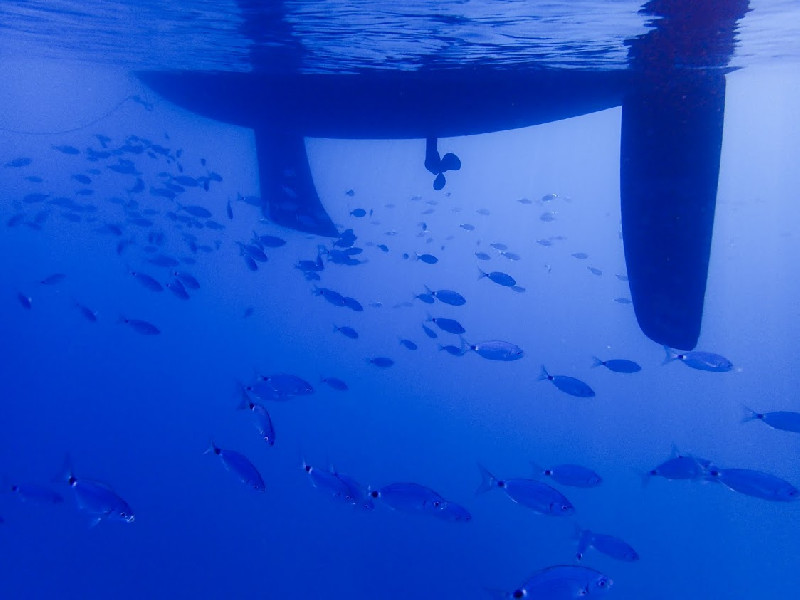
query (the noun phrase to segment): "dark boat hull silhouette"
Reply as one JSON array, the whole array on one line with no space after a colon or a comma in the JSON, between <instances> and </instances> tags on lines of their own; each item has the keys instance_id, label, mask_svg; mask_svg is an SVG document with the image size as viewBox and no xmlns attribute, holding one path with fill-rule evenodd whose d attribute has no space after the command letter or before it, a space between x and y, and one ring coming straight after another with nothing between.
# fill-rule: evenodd
<instances>
[{"instance_id":1,"label":"dark boat hull silhouette","mask_svg":"<svg viewBox=\"0 0 800 600\"><path fill-rule=\"evenodd\" d=\"M438 138L488 133L552 122L618 106L622 107L620 174L623 239L634 310L642 331L656 342L680 349L694 349L700 333L715 208L725 100L725 67L732 52L736 21L747 11L747 2L731 0L706 6L675 0L649 3L644 8L656 17L654 30L629 42L629 68L615 71L590 71L466 65L462 68L423 67L415 71L372 70L353 74L306 74L296 71L268 72L254 64L254 72L144 72L137 74L147 85L173 103L205 117L254 129L264 210L276 224L324 236L338 235L319 198L308 162L304 138L394 139L421 138L430 141Z\"/></svg>"}]
</instances>

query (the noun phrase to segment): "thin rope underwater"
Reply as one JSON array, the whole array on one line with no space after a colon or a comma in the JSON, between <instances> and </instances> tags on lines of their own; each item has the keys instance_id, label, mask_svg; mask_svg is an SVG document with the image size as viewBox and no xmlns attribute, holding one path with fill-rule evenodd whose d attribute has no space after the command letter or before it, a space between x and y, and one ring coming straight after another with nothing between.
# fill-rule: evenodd
<instances>
[{"instance_id":1,"label":"thin rope underwater","mask_svg":"<svg viewBox=\"0 0 800 600\"><path fill-rule=\"evenodd\" d=\"M107 118L116 112L126 103L130 101L140 104L148 111L153 111L153 104L144 100L138 95L129 95L121 100L110 109L98 117L86 123L79 126L67 129L55 131L44 131L22 130L4 127L0 127L0 131L25 135L40 135L44 136L53 135L58 135L76 132L92 126Z\"/></svg>"}]
</instances>

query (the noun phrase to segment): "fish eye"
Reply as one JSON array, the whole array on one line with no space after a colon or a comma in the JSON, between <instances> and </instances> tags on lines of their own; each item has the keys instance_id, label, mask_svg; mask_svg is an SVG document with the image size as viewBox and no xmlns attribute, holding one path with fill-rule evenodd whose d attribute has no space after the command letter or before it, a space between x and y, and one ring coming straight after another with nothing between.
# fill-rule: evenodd
<instances>
[{"instance_id":1,"label":"fish eye","mask_svg":"<svg viewBox=\"0 0 800 600\"><path fill-rule=\"evenodd\" d=\"M524 598L525 594L523 590L516 590L512 593L512 597L516 599Z\"/></svg>"},{"instance_id":2,"label":"fish eye","mask_svg":"<svg viewBox=\"0 0 800 600\"><path fill-rule=\"evenodd\" d=\"M606 578L602 578L597 581L597 586L601 588L602 588L606 587L608 583Z\"/></svg>"},{"instance_id":3,"label":"fish eye","mask_svg":"<svg viewBox=\"0 0 800 600\"><path fill-rule=\"evenodd\" d=\"M565 512L570 510L572 508L568 505L562 505L561 508L561 510Z\"/></svg>"}]
</instances>

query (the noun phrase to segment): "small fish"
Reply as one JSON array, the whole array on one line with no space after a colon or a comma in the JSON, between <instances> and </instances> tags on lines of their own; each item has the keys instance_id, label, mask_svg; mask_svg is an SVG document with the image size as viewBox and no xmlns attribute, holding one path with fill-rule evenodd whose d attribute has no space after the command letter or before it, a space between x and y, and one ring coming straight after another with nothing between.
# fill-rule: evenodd
<instances>
[{"instance_id":1,"label":"small fish","mask_svg":"<svg viewBox=\"0 0 800 600\"><path fill-rule=\"evenodd\" d=\"M191 187L197 187L199 184L198 180L192 177L185 175L173 176L173 181L182 186Z\"/></svg>"},{"instance_id":2,"label":"small fish","mask_svg":"<svg viewBox=\"0 0 800 600\"><path fill-rule=\"evenodd\" d=\"M524 197L517 200L519 203L529 205L534 203L529 199Z\"/></svg>"},{"instance_id":3,"label":"small fish","mask_svg":"<svg viewBox=\"0 0 800 600\"><path fill-rule=\"evenodd\" d=\"M549 211L545 211L547 212L542 213L539 218L542 222L553 222L555 219L555 213Z\"/></svg>"},{"instance_id":4,"label":"small fish","mask_svg":"<svg viewBox=\"0 0 800 600\"><path fill-rule=\"evenodd\" d=\"M587 266L587 269L593 274L597 276L602 276L602 270L596 268L591 266Z\"/></svg>"},{"instance_id":5,"label":"small fish","mask_svg":"<svg viewBox=\"0 0 800 600\"><path fill-rule=\"evenodd\" d=\"M439 350L444 351L454 356L463 356L467 350L465 346L443 345L439 344Z\"/></svg>"},{"instance_id":6,"label":"small fish","mask_svg":"<svg viewBox=\"0 0 800 600\"><path fill-rule=\"evenodd\" d=\"M320 287L315 286L314 295L321 296L327 301L335 306L345 306L346 304L345 297L341 294L335 291L328 288Z\"/></svg>"},{"instance_id":7,"label":"small fish","mask_svg":"<svg viewBox=\"0 0 800 600\"><path fill-rule=\"evenodd\" d=\"M747 407L744 407L748 414L743 418L743 422L755 420L760 420L772 428L791 432L800 433L800 412L783 411L779 411L763 413L757 412Z\"/></svg>"},{"instance_id":8,"label":"small fish","mask_svg":"<svg viewBox=\"0 0 800 600\"><path fill-rule=\"evenodd\" d=\"M379 499L391 508L402 512L435 515L446 506L447 502L442 496L430 488L416 483L404 482L390 484L379 489L370 491L370 498Z\"/></svg>"},{"instance_id":9,"label":"small fish","mask_svg":"<svg viewBox=\"0 0 800 600\"><path fill-rule=\"evenodd\" d=\"M140 283L149 290L159 292L163 291L164 288L162 284L154 278L148 274L136 271L129 271L130 275L131 275Z\"/></svg>"},{"instance_id":10,"label":"small fish","mask_svg":"<svg viewBox=\"0 0 800 600\"><path fill-rule=\"evenodd\" d=\"M353 339L358 339L359 335L357 331L351 327L347 326L340 327L335 325L333 331L340 333L346 337Z\"/></svg>"},{"instance_id":11,"label":"small fish","mask_svg":"<svg viewBox=\"0 0 800 600\"><path fill-rule=\"evenodd\" d=\"M25 157L19 157L9 161L4 164L4 167L18 168L28 166L33 162L31 158Z\"/></svg>"},{"instance_id":12,"label":"small fish","mask_svg":"<svg viewBox=\"0 0 800 600\"><path fill-rule=\"evenodd\" d=\"M97 312L80 303L75 300L74 304L76 308L80 311L84 318L91 322L97 322L98 318Z\"/></svg>"},{"instance_id":13,"label":"small fish","mask_svg":"<svg viewBox=\"0 0 800 600\"><path fill-rule=\"evenodd\" d=\"M644 474L642 482L645 485L651 477L657 476L672 480L699 480L705 478L711 462L691 455L683 455L673 448L673 456Z\"/></svg>"},{"instance_id":14,"label":"small fish","mask_svg":"<svg viewBox=\"0 0 800 600\"><path fill-rule=\"evenodd\" d=\"M475 226L468 223L463 223L458 226L467 231L473 231L475 230Z\"/></svg>"},{"instance_id":15,"label":"small fish","mask_svg":"<svg viewBox=\"0 0 800 600\"><path fill-rule=\"evenodd\" d=\"M730 489L751 496L773 501L782 501L786 502L800 500L800 490L785 480L765 472L747 469L723 469L711 467L708 472L706 479L713 481L718 481Z\"/></svg>"},{"instance_id":16,"label":"small fish","mask_svg":"<svg viewBox=\"0 0 800 600\"><path fill-rule=\"evenodd\" d=\"M683 353L676 352L667 346L664 346L666 356L661 365L664 365L675 360L679 360L688 366L694 369L712 372L729 372L733 367L731 361L721 355L702 351L691 351Z\"/></svg>"},{"instance_id":17,"label":"small fish","mask_svg":"<svg viewBox=\"0 0 800 600\"><path fill-rule=\"evenodd\" d=\"M284 246L286 244L286 240L275 236L267 235L263 235L258 238L261 244L262 244L266 247L273 248Z\"/></svg>"},{"instance_id":18,"label":"small fish","mask_svg":"<svg viewBox=\"0 0 800 600\"><path fill-rule=\"evenodd\" d=\"M511 252L503 251L505 252L501 252L501 256L509 260L516 261L520 260L521 256L518 254Z\"/></svg>"},{"instance_id":19,"label":"small fish","mask_svg":"<svg viewBox=\"0 0 800 600\"><path fill-rule=\"evenodd\" d=\"M491 256L489 254L482 252L476 252L475 255L479 260L491 260Z\"/></svg>"},{"instance_id":20,"label":"small fish","mask_svg":"<svg viewBox=\"0 0 800 600\"><path fill-rule=\"evenodd\" d=\"M368 363L376 366L382 368L386 368L390 367L394 365L394 361L390 358L386 357L374 357L369 359L368 358Z\"/></svg>"},{"instance_id":21,"label":"small fish","mask_svg":"<svg viewBox=\"0 0 800 600\"><path fill-rule=\"evenodd\" d=\"M595 397L595 391L584 382L578 379L569 376L557 375L553 376L548 373L543 365L540 374L537 380L549 380L560 390L570 395L577 397Z\"/></svg>"},{"instance_id":22,"label":"small fish","mask_svg":"<svg viewBox=\"0 0 800 600\"><path fill-rule=\"evenodd\" d=\"M55 273L50 275L39 281L40 284L47 285L55 285L63 281L66 275L62 273Z\"/></svg>"},{"instance_id":23,"label":"small fish","mask_svg":"<svg viewBox=\"0 0 800 600\"><path fill-rule=\"evenodd\" d=\"M490 243L490 247L491 247L499 252L507 251L508 247L506 244L502 243Z\"/></svg>"},{"instance_id":24,"label":"small fish","mask_svg":"<svg viewBox=\"0 0 800 600\"><path fill-rule=\"evenodd\" d=\"M613 583L612 579L598 571L578 565L555 565L539 570L527 579L520 587L510 592L498 592L497 598L507 599L554 600L569 600L586 597L603 597L609 590Z\"/></svg>"},{"instance_id":25,"label":"small fish","mask_svg":"<svg viewBox=\"0 0 800 600\"><path fill-rule=\"evenodd\" d=\"M313 467L304 460L302 465L304 470L308 475L313 486L338 501L353 505L359 500L358 496L350 485L345 480L341 478L332 470L324 470Z\"/></svg>"},{"instance_id":26,"label":"small fish","mask_svg":"<svg viewBox=\"0 0 800 600\"><path fill-rule=\"evenodd\" d=\"M545 247L549 247L553 245L552 241L548 239L537 239L536 242L538 244Z\"/></svg>"},{"instance_id":27,"label":"small fish","mask_svg":"<svg viewBox=\"0 0 800 600\"><path fill-rule=\"evenodd\" d=\"M48 487L33 483L24 483L22 484L12 483L7 485L8 491L17 495L22 501L45 505L50 504L58 504L62 503L64 499L62 495L52 490Z\"/></svg>"},{"instance_id":28,"label":"small fish","mask_svg":"<svg viewBox=\"0 0 800 600\"><path fill-rule=\"evenodd\" d=\"M489 210L485 208L480 208L476 210L476 213L484 216L488 216L491 214Z\"/></svg>"},{"instance_id":29,"label":"small fish","mask_svg":"<svg viewBox=\"0 0 800 600\"><path fill-rule=\"evenodd\" d=\"M89 177L83 174L74 174L73 173L72 178L82 184L87 185L91 184L93 180Z\"/></svg>"},{"instance_id":30,"label":"small fish","mask_svg":"<svg viewBox=\"0 0 800 600\"><path fill-rule=\"evenodd\" d=\"M355 299L351 297L344 297L344 305L352 310L357 312L361 312L364 310L362 305Z\"/></svg>"},{"instance_id":31,"label":"small fish","mask_svg":"<svg viewBox=\"0 0 800 600\"><path fill-rule=\"evenodd\" d=\"M427 322L432 322L437 325L440 329L446 332L458 335L465 333L466 331L462 325L457 320L446 318L429 317Z\"/></svg>"},{"instance_id":32,"label":"small fish","mask_svg":"<svg viewBox=\"0 0 800 600\"><path fill-rule=\"evenodd\" d=\"M345 192L345 193L347 196L352 197L356 194L355 193L353 189L350 189Z\"/></svg>"},{"instance_id":33,"label":"small fish","mask_svg":"<svg viewBox=\"0 0 800 600\"><path fill-rule=\"evenodd\" d=\"M236 451L219 448L211 441L206 453L212 453L219 457L226 469L232 472L249 488L262 492L266 489L264 481L257 469L244 455Z\"/></svg>"},{"instance_id":34,"label":"small fish","mask_svg":"<svg viewBox=\"0 0 800 600\"><path fill-rule=\"evenodd\" d=\"M361 208L357 208L351 211L350 210L350 215L357 218L361 218L365 216L366 216L367 212L365 209Z\"/></svg>"},{"instance_id":35,"label":"small fish","mask_svg":"<svg viewBox=\"0 0 800 600\"><path fill-rule=\"evenodd\" d=\"M550 202L560 197L556 194L554 193L550 193L545 195L541 198L542 203L543 202Z\"/></svg>"},{"instance_id":36,"label":"small fish","mask_svg":"<svg viewBox=\"0 0 800 600\"><path fill-rule=\"evenodd\" d=\"M421 254L415 253L416 259L430 265L438 263L438 258L435 256L427 253Z\"/></svg>"},{"instance_id":37,"label":"small fish","mask_svg":"<svg viewBox=\"0 0 800 600\"><path fill-rule=\"evenodd\" d=\"M564 464L558 465L548 468L541 467L535 463L531 462L535 475L543 475L551 478L559 484L568 486L585 488L596 487L602 483L602 478L593 470L579 465L571 464Z\"/></svg>"},{"instance_id":38,"label":"small fish","mask_svg":"<svg viewBox=\"0 0 800 600\"><path fill-rule=\"evenodd\" d=\"M212 217L212 213L207 209L201 206L193 205L179 205L179 208L185 212L193 216L198 218L207 219Z\"/></svg>"},{"instance_id":39,"label":"small fish","mask_svg":"<svg viewBox=\"0 0 800 600\"><path fill-rule=\"evenodd\" d=\"M577 253L572 253L571 256L577 259L582 260L586 259L590 256L587 253L583 252L575 252Z\"/></svg>"},{"instance_id":40,"label":"small fish","mask_svg":"<svg viewBox=\"0 0 800 600\"><path fill-rule=\"evenodd\" d=\"M436 301L433 293L429 292L424 292L426 293L421 293L414 296L414 298L428 304L432 304Z\"/></svg>"},{"instance_id":41,"label":"small fish","mask_svg":"<svg viewBox=\"0 0 800 600\"><path fill-rule=\"evenodd\" d=\"M409 350L416 350L418 349L418 345L414 342L408 339L400 339L400 344L402 345Z\"/></svg>"},{"instance_id":42,"label":"small fish","mask_svg":"<svg viewBox=\"0 0 800 600\"><path fill-rule=\"evenodd\" d=\"M89 479L76 478L71 467L69 457L65 461L65 480L74 493L79 508L91 514L94 518L92 525L96 524L105 519L120 520L130 523L134 522L135 518L134 512L128 503L115 492L107 484Z\"/></svg>"},{"instance_id":43,"label":"small fish","mask_svg":"<svg viewBox=\"0 0 800 600\"><path fill-rule=\"evenodd\" d=\"M509 287L516 286L516 280L512 276L502 272L494 271L487 273L479 269L480 273L479 279L486 277L492 281L497 284L505 287Z\"/></svg>"},{"instance_id":44,"label":"small fish","mask_svg":"<svg viewBox=\"0 0 800 600\"><path fill-rule=\"evenodd\" d=\"M265 390L271 391L271 396L267 394L267 399L282 400L297 396L309 395L314 393L314 387L307 381L296 375L284 373L275 373L275 374L263 376L258 376L259 383L265 384L260 389L262 398Z\"/></svg>"},{"instance_id":45,"label":"small fish","mask_svg":"<svg viewBox=\"0 0 800 600\"><path fill-rule=\"evenodd\" d=\"M428 327L423 323L422 325L421 325L424 332L428 337L432 339L437 339L438 335L435 331Z\"/></svg>"},{"instance_id":46,"label":"small fish","mask_svg":"<svg viewBox=\"0 0 800 600\"><path fill-rule=\"evenodd\" d=\"M497 478L481 465L479 465L482 480L475 494L481 494L496 488L502 489L513 501L542 514L553 516L570 516L576 511L570 502L560 491L540 481L533 479L515 479L503 480Z\"/></svg>"},{"instance_id":47,"label":"small fish","mask_svg":"<svg viewBox=\"0 0 800 600\"><path fill-rule=\"evenodd\" d=\"M614 302L616 302L620 304L631 304L632 302L633 301L629 298L625 297L616 297L618 298L614 298Z\"/></svg>"},{"instance_id":48,"label":"small fish","mask_svg":"<svg viewBox=\"0 0 800 600\"><path fill-rule=\"evenodd\" d=\"M512 343L500 340L490 340L473 344L467 344L469 349L476 352L480 356L488 360L511 361L521 359L524 355L524 351L518 346Z\"/></svg>"},{"instance_id":49,"label":"small fish","mask_svg":"<svg viewBox=\"0 0 800 600\"><path fill-rule=\"evenodd\" d=\"M233 212L232 205L230 199L227 200L226 211L227 216L231 221L233 218Z\"/></svg>"},{"instance_id":50,"label":"small fish","mask_svg":"<svg viewBox=\"0 0 800 600\"><path fill-rule=\"evenodd\" d=\"M240 385L240 402L237 408L241 410L246 409L250 410L253 414L255 425L261 437L269 446L273 446L275 442L275 430L270 416L267 410L264 406L253 401L247 393L244 386Z\"/></svg>"},{"instance_id":51,"label":"small fish","mask_svg":"<svg viewBox=\"0 0 800 600\"><path fill-rule=\"evenodd\" d=\"M616 277L619 280L625 282L629 281L629 279L627 275L621 274L617 274Z\"/></svg>"},{"instance_id":52,"label":"small fish","mask_svg":"<svg viewBox=\"0 0 800 600\"><path fill-rule=\"evenodd\" d=\"M79 149L73 146L69 145L53 145L52 148L56 150L65 154L72 155L76 155L80 153Z\"/></svg>"},{"instance_id":53,"label":"small fish","mask_svg":"<svg viewBox=\"0 0 800 600\"><path fill-rule=\"evenodd\" d=\"M161 333L160 329L151 323L147 321L136 319L129 319L123 316L121 316L118 321L119 322L127 325L136 332L143 335L157 335Z\"/></svg>"},{"instance_id":54,"label":"small fish","mask_svg":"<svg viewBox=\"0 0 800 600\"><path fill-rule=\"evenodd\" d=\"M622 359L613 359L604 361L596 357L593 357L593 363L592 367L604 366L611 371L619 373L635 373L641 371L641 366L637 363L633 361Z\"/></svg>"},{"instance_id":55,"label":"small fish","mask_svg":"<svg viewBox=\"0 0 800 600\"><path fill-rule=\"evenodd\" d=\"M576 553L576 559L581 561L588 547L593 547L600 552L612 558L627 562L634 562L640 559L636 550L623 540L611 535L595 533L589 530L581 530L579 527L577 531L578 537L578 547Z\"/></svg>"},{"instance_id":56,"label":"small fish","mask_svg":"<svg viewBox=\"0 0 800 600\"><path fill-rule=\"evenodd\" d=\"M23 213L18 213L13 215L7 220L6 225L9 227L14 227L20 224L24 220L26 215Z\"/></svg>"},{"instance_id":57,"label":"small fish","mask_svg":"<svg viewBox=\"0 0 800 600\"><path fill-rule=\"evenodd\" d=\"M340 379L335 377L330 376L328 377L322 377L321 380L332 388L338 391L348 391L349 389L348 385L344 381Z\"/></svg>"},{"instance_id":58,"label":"small fish","mask_svg":"<svg viewBox=\"0 0 800 600\"><path fill-rule=\"evenodd\" d=\"M445 505L439 510L433 512L433 515L442 520L452 522L468 522L472 520L471 513L464 507L450 500L446 500Z\"/></svg>"},{"instance_id":59,"label":"small fish","mask_svg":"<svg viewBox=\"0 0 800 600\"><path fill-rule=\"evenodd\" d=\"M32 299L31 297L20 292L18 292L17 297L20 303L24 308L28 310L32 308Z\"/></svg>"},{"instance_id":60,"label":"small fish","mask_svg":"<svg viewBox=\"0 0 800 600\"><path fill-rule=\"evenodd\" d=\"M189 300L190 296L181 281L177 279L173 279L165 285L174 295L180 299L185 300Z\"/></svg>"},{"instance_id":61,"label":"small fish","mask_svg":"<svg viewBox=\"0 0 800 600\"><path fill-rule=\"evenodd\" d=\"M444 289L432 291L426 286L426 290L436 299L446 304L454 306L461 306L466 303L466 299L459 293L452 290Z\"/></svg>"},{"instance_id":62,"label":"small fish","mask_svg":"<svg viewBox=\"0 0 800 600\"><path fill-rule=\"evenodd\" d=\"M385 253L388 253L389 251L389 247L384 244L377 244L376 247L380 250Z\"/></svg>"},{"instance_id":63,"label":"small fish","mask_svg":"<svg viewBox=\"0 0 800 600\"><path fill-rule=\"evenodd\" d=\"M188 273L179 271L173 271L172 275L182 282L186 288L196 290L200 289L200 285L198 281L195 277Z\"/></svg>"},{"instance_id":64,"label":"small fish","mask_svg":"<svg viewBox=\"0 0 800 600\"><path fill-rule=\"evenodd\" d=\"M354 506L362 510L374 510L374 503L369 494L369 490L358 482L352 477L339 472L332 468L331 471L350 488L350 494L355 500Z\"/></svg>"}]
</instances>

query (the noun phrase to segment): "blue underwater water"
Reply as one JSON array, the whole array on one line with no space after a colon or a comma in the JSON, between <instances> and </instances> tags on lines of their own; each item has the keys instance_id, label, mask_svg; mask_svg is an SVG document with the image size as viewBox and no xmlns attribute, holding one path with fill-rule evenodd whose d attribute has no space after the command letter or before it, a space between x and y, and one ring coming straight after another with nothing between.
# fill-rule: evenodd
<instances>
[{"instance_id":1,"label":"blue underwater water","mask_svg":"<svg viewBox=\"0 0 800 600\"><path fill-rule=\"evenodd\" d=\"M723 144L702 327L696 350L716 354L710 371L687 352L664 365L668 352L640 330L631 301L620 222L620 107L493 133L439 138L438 151L457 154L462 169L447 171L444 189L434 190L422 139L304 139L320 202L342 236L321 236L276 224L262 204L253 130L205 118L166 101L133 73L154 70L247 72L251 49L235 2L63 2L4 2L0 102L0 484L0 598L297 598L507 598L547 566L581 564L614 580L604 597L624 600L795 598L800 584L799 434L748 413L799 412L796 350L800 329L798 158L800 154L800 15L790 3L752 2L741 23L726 82ZM535 60L551 69L623 70L628 40L648 30L635 2L550 3L540 9L510 1L501 3L286 2L283 30L263 42L269 47L303 45L301 73L355 72L368 68L414 71L432 54L448 68L494 62L510 67ZM613 536L635 548L638 561L589 547L578 564L579 528ZM660 464L687 457L691 475L669 479ZM729 469L748 469L776 476L754 491L751 477ZM567 584L538 594L532 598L579 597ZM547 512L563 495L574 509L557 516ZM602 478L588 486L583 471L559 465L586 466ZM596 361L634 360L641 368Z\"/></svg>"}]
</instances>

